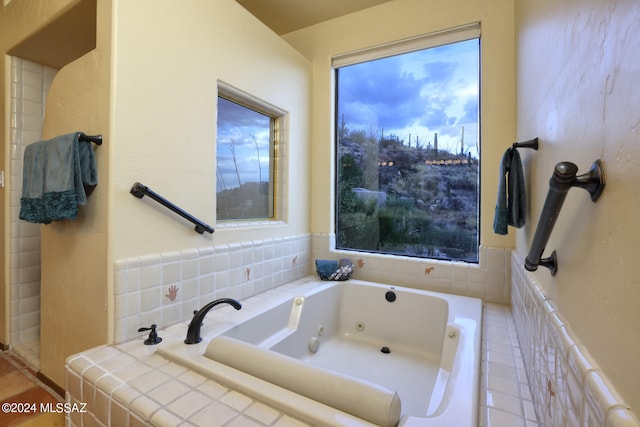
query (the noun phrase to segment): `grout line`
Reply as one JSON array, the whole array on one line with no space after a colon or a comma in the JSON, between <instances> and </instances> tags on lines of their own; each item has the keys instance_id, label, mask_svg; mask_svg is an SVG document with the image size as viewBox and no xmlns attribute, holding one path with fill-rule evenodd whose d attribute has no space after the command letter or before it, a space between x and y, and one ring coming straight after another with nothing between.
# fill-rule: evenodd
<instances>
[{"instance_id":1,"label":"grout line","mask_svg":"<svg viewBox=\"0 0 640 427\"><path fill-rule=\"evenodd\" d=\"M480 424L486 427L490 427L495 424L501 426L518 421L518 425L534 427L539 425L537 420L532 420L527 417L526 402L522 387L529 387L528 376L522 376L523 361L512 312L510 307L505 305L483 304L483 320L482 365L484 369L481 385L484 401L480 406L481 413ZM504 341L504 347L496 346L496 328L506 333L508 339L499 341ZM502 364L509 372L508 378L496 374L496 370ZM489 384L497 382L504 385L512 391L490 388ZM492 400L499 396L504 396L506 402L497 402ZM492 359L496 357L504 356L504 363ZM512 406L516 403L514 399L517 399L517 408Z\"/></svg>"}]
</instances>

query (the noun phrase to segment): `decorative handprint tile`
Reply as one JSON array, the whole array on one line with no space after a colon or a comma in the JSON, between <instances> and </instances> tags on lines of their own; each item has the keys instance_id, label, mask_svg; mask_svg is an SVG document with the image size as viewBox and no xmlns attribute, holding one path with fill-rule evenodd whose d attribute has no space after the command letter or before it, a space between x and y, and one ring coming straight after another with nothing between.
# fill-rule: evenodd
<instances>
[{"instance_id":1,"label":"decorative handprint tile","mask_svg":"<svg viewBox=\"0 0 640 427\"><path fill-rule=\"evenodd\" d=\"M176 300L179 288L178 288L176 284L172 285L168 288L168 293L164 296L167 298L172 302Z\"/></svg>"}]
</instances>

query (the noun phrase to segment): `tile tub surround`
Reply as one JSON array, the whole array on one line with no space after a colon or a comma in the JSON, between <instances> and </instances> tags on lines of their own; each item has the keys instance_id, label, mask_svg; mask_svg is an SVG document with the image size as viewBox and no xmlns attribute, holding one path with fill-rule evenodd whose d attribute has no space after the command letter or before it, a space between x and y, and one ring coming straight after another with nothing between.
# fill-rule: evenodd
<instances>
[{"instance_id":1,"label":"tile tub surround","mask_svg":"<svg viewBox=\"0 0 640 427\"><path fill-rule=\"evenodd\" d=\"M128 342L112 346L101 346L70 357L66 365L66 377L67 403L87 403L87 412L70 414L68 425L72 427L86 425L131 427L156 425L187 426L213 426L244 427L259 426L290 427L307 425L284 413L164 358L156 352L157 346L143 346L144 337L139 337ZM485 427L537 427L526 377L523 373L523 368L509 307L489 303L483 310L483 336L480 426ZM291 292L293 288L315 279L312 276L265 292L242 301L247 309L262 298ZM236 312L230 307L224 306L209 313L210 321L222 321Z\"/></svg>"},{"instance_id":2,"label":"tile tub surround","mask_svg":"<svg viewBox=\"0 0 640 427\"><path fill-rule=\"evenodd\" d=\"M541 424L549 427L576 426L640 427L640 422L619 395L576 335L567 321L551 300L545 294L543 289L532 274L523 269L524 261L515 251L512 255L512 310L522 352L524 363L530 382L535 409Z\"/></svg>"},{"instance_id":3,"label":"tile tub surround","mask_svg":"<svg viewBox=\"0 0 640 427\"><path fill-rule=\"evenodd\" d=\"M386 255L362 252L332 250L328 248L335 248L335 234L314 234L312 238L313 258L327 259L350 258L355 266L353 278L370 281L451 294L479 298L486 302L506 305L510 304L510 285L511 249L480 246L479 264Z\"/></svg>"},{"instance_id":4,"label":"tile tub surround","mask_svg":"<svg viewBox=\"0 0 640 427\"><path fill-rule=\"evenodd\" d=\"M158 329L193 318L193 312L212 300L222 297L244 299L308 275L312 273L310 260L311 243L309 234L291 237L279 238L141 256L118 260L115 264L115 284L114 288L115 308L114 342L119 343L141 336L137 328L158 324Z\"/></svg>"},{"instance_id":5,"label":"tile tub surround","mask_svg":"<svg viewBox=\"0 0 640 427\"><path fill-rule=\"evenodd\" d=\"M139 336L138 329L155 323L160 328L191 318L194 310L218 297L245 298L314 273L314 259L336 259L348 256L356 265L353 278L451 294L481 298L485 302L509 304L510 249L481 247L479 264L380 255L360 252L330 251L332 236L314 234L239 243L134 257L118 260L115 264L115 310L114 343L120 343Z\"/></svg>"}]
</instances>

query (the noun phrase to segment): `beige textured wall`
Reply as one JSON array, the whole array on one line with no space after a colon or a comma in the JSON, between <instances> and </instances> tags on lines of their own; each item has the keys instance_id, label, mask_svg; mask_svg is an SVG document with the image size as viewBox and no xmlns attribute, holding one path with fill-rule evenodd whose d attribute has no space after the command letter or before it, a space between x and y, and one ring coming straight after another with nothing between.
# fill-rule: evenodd
<instances>
[{"instance_id":1,"label":"beige textured wall","mask_svg":"<svg viewBox=\"0 0 640 427\"><path fill-rule=\"evenodd\" d=\"M545 252L545 257L554 249L558 252L559 270L554 278L546 268L540 268L535 275L615 386L636 412L640 407L640 384L637 367L640 356L640 280L635 269L640 248L640 185L640 25L640 3L634 0L607 2L596 0L526 0L516 2L517 46L517 130L520 137L538 135L541 142L540 152L528 154L526 161L527 177L533 221L517 234L517 252L526 257L548 189L548 181L557 162L570 161L578 165L580 173L586 172L594 161L600 157L604 165L607 183L603 195L597 203L592 203L586 191L576 188L570 190Z\"/></svg>"},{"instance_id":2,"label":"beige textured wall","mask_svg":"<svg viewBox=\"0 0 640 427\"><path fill-rule=\"evenodd\" d=\"M92 134L103 134L104 143L95 149L98 171L98 184L88 197L87 206L80 207L78 218L73 221L55 222L42 227L41 250L41 318L40 365L42 373L60 385L64 385L64 363L66 358L72 354L107 342L111 316L110 311L112 272L109 245L108 195L110 186L108 176L111 146L110 116L111 0L99 0L98 5L98 26L96 49L62 68L52 82L45 108L44 139L79 130Z\"/></svg>"},{"instance_id":3,"label":"beige textured wall","mask_svg":"<svg viewBox=\"0 0 640 427\"><path fill-rule=\"evenodd\" d=\"M312 167L311 231L315 233L333 233L332 191L333 187L333 99L331 59L335 55L479 21L482 27L481 112L481 243L486 246L509 247L514 246L514 233L504 236L495 235L492 228L498 181L498 167L504 150L513 143L515 134L515 96L513 0L435 0L427 2L420 0L396 0L363 11L287 34L283 37L311 59L314 65Z\"/></svg>"},{"instance_id":4,"label":"beige textured wall","mask_svg":"<svg viewBox=\"0 0 640 427\"><path fill-rule=\"evenodd\" d=\"M77 221L52 224L42 228L42 314L41 371L60 385L64 384L64 359L71 354L111 341L113 325L113 264L115 259L221 244L303 234L309 231L308 194L311 68L307 60L232 0L197 0L188 7L169 0L137 0L133 2L97 1L97 48L62 68L52 83L46 107L45 138L76 130L104 134L104 144L97 148L99 183ZM288 147L282 155L288 159L289 191L289 212L285 222L276 226L218 229L213 236L195 234L193 227L149 199L140 201L128 193L134 181L141 181L196 216L215 226L215 155L217 83L218 78L289 112L288 124ZM25 38L38 29L38 17L45 23L76 2L15 0L2 10L0 25L15 15L34 18L34 26L23 29ZM4 333L7 323L0 323Z\"/></svg>"},{"instance_id":5,"label":"beige textured wall","mask_svg":"<svg viewBox=\"0 0 640 427\"><path fill-rule=\"evenodd\" d=\"M309 232L309 157L311 68L309 62L233 0L198 0L189 2L189 7L174 1L138 0L134 2L119 2L117 9L114 75L114 138L117 144L112 166L113 193L114 259L146 254L302 234ZM221 228L215 224L215 182L217 91L218 79L288 112L288 146L281 154L288 162L288 169L281 171L289 177L289 212L286 223L276 226ZM146 197L140 200L130 195L129 190L137 180L217 229L213 235L195 233L192 226Z\"/></svg>"}]
</instances>

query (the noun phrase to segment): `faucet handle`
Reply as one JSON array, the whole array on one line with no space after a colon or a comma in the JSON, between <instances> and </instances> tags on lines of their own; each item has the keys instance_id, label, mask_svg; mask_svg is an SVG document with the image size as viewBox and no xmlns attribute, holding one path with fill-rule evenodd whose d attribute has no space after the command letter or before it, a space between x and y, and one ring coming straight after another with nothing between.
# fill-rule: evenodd
<instances>
[{"instance_id":1,"label":"faucet handle","mask_svg":"<svg viewBox=\"0 0 640 427\"><path fill-rule=\"evenodd\" d=\"M193 319L195 319L197 314L198 314L199 310L193 310L193 315L194 313ZM200 326L202 326L205 324L202 322L201 321Z\"/></svg>"},{"instance_id":2,"label":"faucet handle","mask_svg":"<svg viewBox=\"0 0 640 427\"><path fill-rule=\"evenodd\" d=\"M157 330L156 332L157 324L153 324L149 327L142 327L138 329L138 332L150 331L148 338L144 341L145 346L146 345L155 345L161 342L162 338L157 335Z\"/></svg>"}]
</instances>

